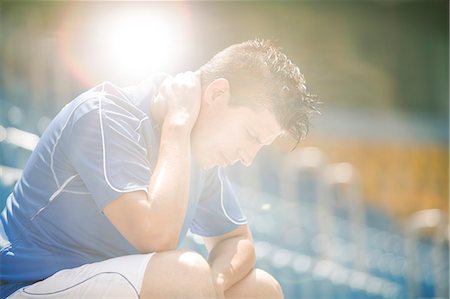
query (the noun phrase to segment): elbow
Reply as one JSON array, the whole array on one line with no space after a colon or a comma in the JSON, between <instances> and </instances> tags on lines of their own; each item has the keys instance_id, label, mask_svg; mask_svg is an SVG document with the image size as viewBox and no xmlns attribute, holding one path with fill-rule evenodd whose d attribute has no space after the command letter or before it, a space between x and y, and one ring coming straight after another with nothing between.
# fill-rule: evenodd
<instances>
[{"instance_id":1,"label":"elbow","mask_svg":"<svg viewBox=\"0 0 450 299\"><path fill-rule=\"evenodd\" d=\"M174 236L169 234L165 234L160 236L159 237L156 241L157 242L152 242L153 244L152 252L158 252L175 250L177 248L178 242L178 236Z\"/></svg>"},{"instance_id":2,"label":"elbow","mask_svg":"<svg viewBox=\"0 0 450 299\"><path fill-rule=\"evenodd\" d=\"M159 232L158 234L147 234L148 238L146 238L137 244L134 245L138 251L143 254L148 253L168 251L175 250L178 244L178 234L175 238L174 234L171 234L163 232Z\"/></svg>"}]
</instances>

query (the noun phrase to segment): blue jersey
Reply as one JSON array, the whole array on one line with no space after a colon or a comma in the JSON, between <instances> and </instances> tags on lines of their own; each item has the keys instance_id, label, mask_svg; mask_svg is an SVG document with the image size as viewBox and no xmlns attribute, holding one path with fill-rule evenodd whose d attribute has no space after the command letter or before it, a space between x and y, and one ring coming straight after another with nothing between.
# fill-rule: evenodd
<instances>
[{"instance_id":1,"label":"blue jersey","mask_svg":"<svg viewBox=\"0 0 450 299\"><path fill-rule=\"evenodd\" d=\"M119 88L108 82L101 84L82 94L63 108L48 127L24 168L23 173L1 214L0 236L1 246L0 262L1 298L6 297L18 288L46 278L60 270L138 252L116 229L102 212L105 206L126 192L141 190L146 192L157 159L160 136L153 123L149 112L152 99L165 76L155 75L135 87ZM213 236L229 232L246 221L229 181L221 167L203 170L192 160L189 202L179 240L180 243L188 230L203 236Z\"/></svg>"}]
</instances>

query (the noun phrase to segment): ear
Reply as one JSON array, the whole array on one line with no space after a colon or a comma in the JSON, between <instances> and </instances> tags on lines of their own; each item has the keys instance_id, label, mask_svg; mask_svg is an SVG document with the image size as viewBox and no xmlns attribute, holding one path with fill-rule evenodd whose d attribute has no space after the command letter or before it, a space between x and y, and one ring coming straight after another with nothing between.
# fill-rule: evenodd
<instances>
[{"instance_id":1,"label":"ear","mask_svg":"<svg viewBox=\"0 0 450 299\"><path fill-rule=\"evenodd\" d=\"M230 90L229 82L227 79L223 78L218 78L209 83L205 90L204 95L203 93L204 98L204 102L209 105L213 105L219 103L228 103L228 102L230 95L229 88Z\"/></svg>"}]
</instances>

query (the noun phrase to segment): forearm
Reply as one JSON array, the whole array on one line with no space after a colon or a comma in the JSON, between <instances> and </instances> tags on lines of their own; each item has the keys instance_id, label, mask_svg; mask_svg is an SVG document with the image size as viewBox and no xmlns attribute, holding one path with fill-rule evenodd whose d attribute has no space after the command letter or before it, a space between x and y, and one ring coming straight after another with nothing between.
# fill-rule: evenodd
<instances>
[{"instance_id":1,"label":"forearm","mask_svg":"<svg viewBox=\"0 0 450 299\"><path fill-rule=\"evenodd\" d=\"M165 230L162 235L166 236L169 240L164 243L169 245L167 249L172 249L176 246L181 228L184 221L185 212L188 204L190 175L190 158L191 154L190 137L190 130L176 124L167 118L162 125L160 146L158 160L151 178L149 185L149 193L148 198L151 208L151 217L153 224L161 230Z\"/></svg>"},{"instance_id":2,"label":"forearm","mask_svg":"<svg viewBox=\"0 0 450 299\"><path fill-rule=\"evenodd\" d=\"M210 253L208 259L216 286L220 290L224 292L247 275L254 267L256 259L254 245L250 239L239 237L233 237L222 241L213 248Z\"/></svg>"}]
</instances>

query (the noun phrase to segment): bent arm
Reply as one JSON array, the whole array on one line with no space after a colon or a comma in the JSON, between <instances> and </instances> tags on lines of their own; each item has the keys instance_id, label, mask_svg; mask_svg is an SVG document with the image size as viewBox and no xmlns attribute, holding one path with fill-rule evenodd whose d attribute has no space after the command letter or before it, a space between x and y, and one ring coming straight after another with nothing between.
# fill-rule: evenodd
<instances>
[{"instance_id":1,"label":"bent arm","mask_svg":"<svg viewBox=\"0 0 450 299\"><path fill-rule=\"evenodd\" d=\"M141 191L126 193L105 207L103 212L125 238L142 253L169 250L174 249L177 245L179 234L183 224L185 212L188 204L190 173L190 136L185 129L166 120L162 127L159 157L155 169L149 183L148 193Z\"/></svg>"},{"instance_id":2,"label":"bent arm","mask_svg":"<svg viewBox=\"0 0 450 299\"><path fill-rule=\"evenodd\" d=\"M191 149L190 134L199 112L201 92L198 75L191 73L183 73L165 82L158 96L165 100L167 111L162 122L160 146L158 160L149 182L148 193L141 191L126 193L106 206L103 211L108 218L124 237L136 248L142 253L163 251L175 249L179 238L188 204L189 197Z\"/></svg>"},{"instance_id":3,"label":"bent arm","mask_svg":"<svg viewBox=\"0 0 450 299\"><path fill-rule=\"evenodd\" d=\"M253 242L250 231L247 225L241 225L236 229L229 233L216 237L204 237L205 243L209 252L208 261L210 265L217 291L221 294L245 277L254 267L256 258Z\"/></svg>"}]
</instances>

